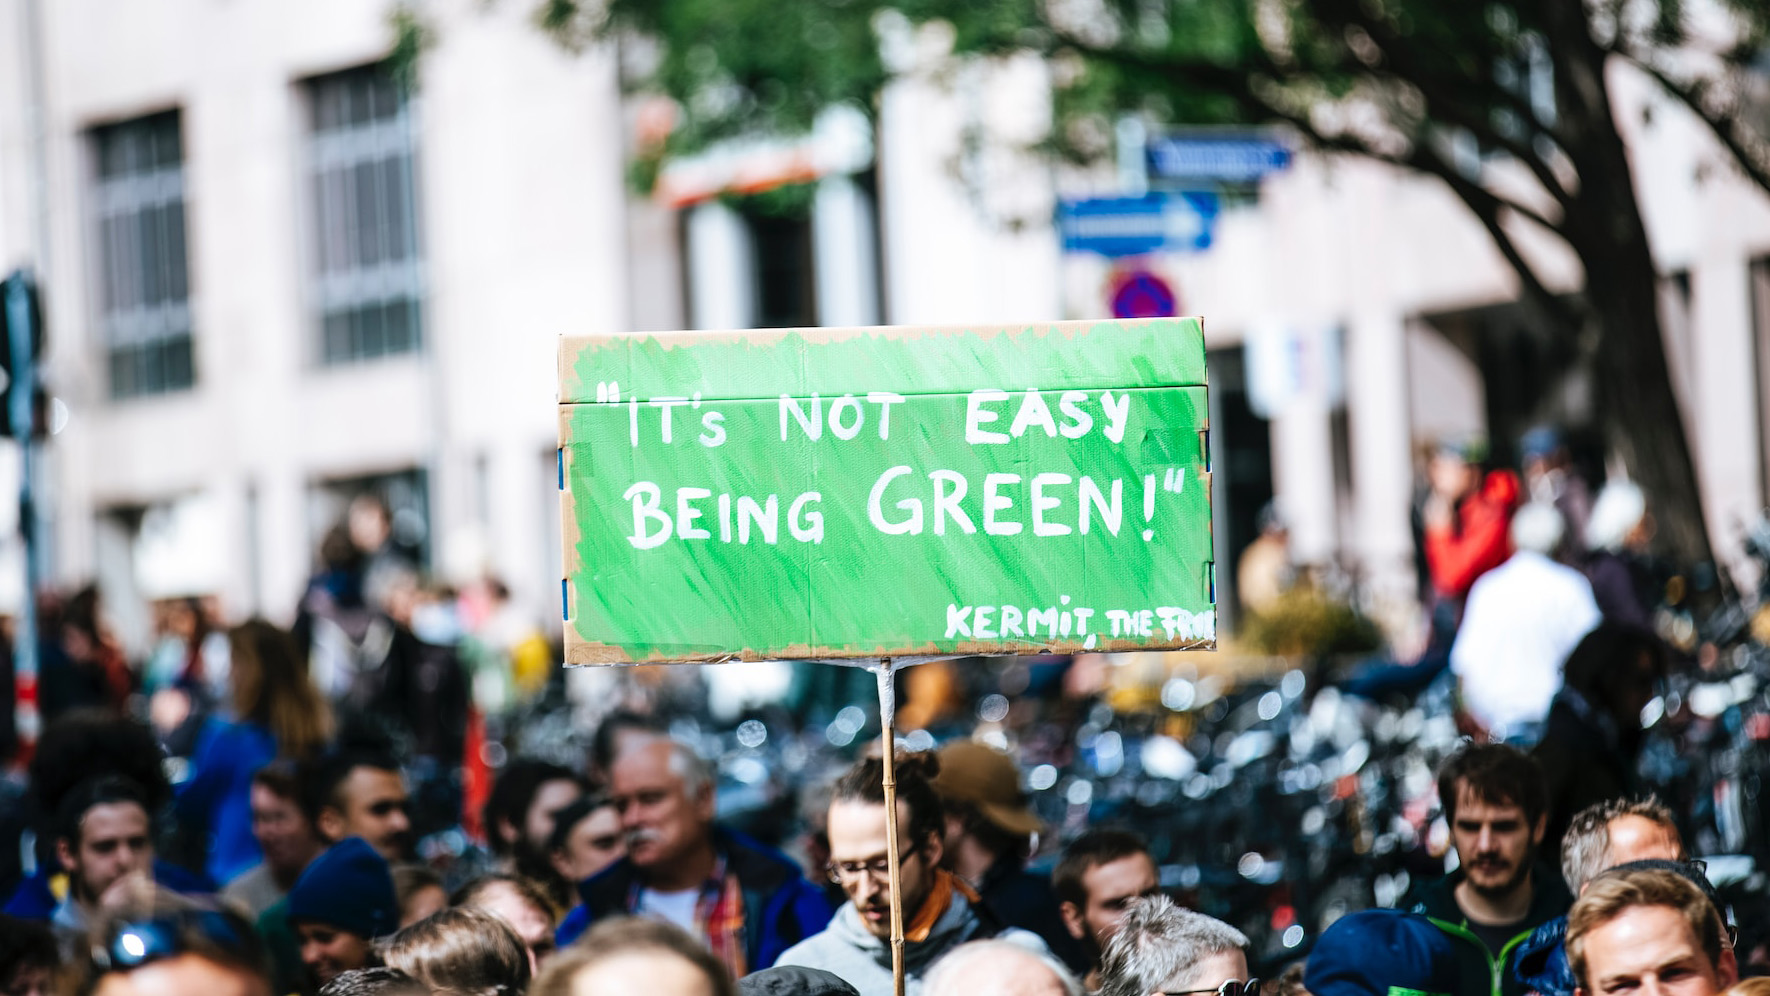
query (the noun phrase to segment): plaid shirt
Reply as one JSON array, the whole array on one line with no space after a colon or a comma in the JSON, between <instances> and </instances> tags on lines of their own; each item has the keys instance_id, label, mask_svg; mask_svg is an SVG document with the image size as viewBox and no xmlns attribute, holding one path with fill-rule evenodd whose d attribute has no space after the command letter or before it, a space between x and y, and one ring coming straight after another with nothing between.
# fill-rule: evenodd
<instances>
[{"instance_id":1,"label":"plaid shirt","mask_svg":"<svg viewBox=\"0 0 1770 996\"><path fill-rule=\"evenodd\" d=\"M693 932L706 942L712 954L726 966L734 979L748 974L744 928L744 908L742 891L736 873L728 870L724 855L719 855L711 873L701 887L695 905ZM637 879L629 889L627 908L633 912L640 912L644 887Z\"/></svg>"}]
</instances>

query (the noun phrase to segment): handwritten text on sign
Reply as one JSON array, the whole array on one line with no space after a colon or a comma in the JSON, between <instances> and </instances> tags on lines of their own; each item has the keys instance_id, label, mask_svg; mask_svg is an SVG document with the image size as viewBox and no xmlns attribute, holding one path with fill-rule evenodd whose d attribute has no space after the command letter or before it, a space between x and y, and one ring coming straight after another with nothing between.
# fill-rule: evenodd
<instances>
[{"instance_id":1,"label":"handwritten text on sign","mask_svg":"<svg viewBox=\"0 0 1770 996\"><path fill-rule=\"evenodd\" d=\"M1200 646L1214 643L1202 339L1196 319L976 329L886 328L575 339L562 342L561 475L566 522L568 656L573 663L785 657L801 658Z\"/></svg>"}]
</instances>

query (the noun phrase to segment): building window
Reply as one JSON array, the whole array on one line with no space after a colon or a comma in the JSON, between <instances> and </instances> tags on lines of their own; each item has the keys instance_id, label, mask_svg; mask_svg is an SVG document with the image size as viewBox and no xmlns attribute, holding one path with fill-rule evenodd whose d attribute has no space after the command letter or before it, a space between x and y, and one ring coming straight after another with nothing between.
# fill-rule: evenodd
<instances>
[{"instance_id":1,"label":"building window","mask_svg":"<svg viewBox=\"0 0 1770 996\"><path fill-rule=\"evenodd\" d=\"M379 65L318 77L307 82L311 132L308 152L313 210L314 300L320 339L319 358L325 364L349 362L418 350L422 339L421 264L413 176L413 142L409 103L387 68Z\"/></svg>"},{"instance_id":2,"label":"building window","mask_svg":"<svg viewBox=\"0 0 1770 996\"><path fill-rule=\"evenodd\" d=\"M95 207L101 287L98 296L106 352L110 396L121 399L188 389L195 383L187 260L183 163L179 112L172 111L95 129L93 139L96 160Z\"/></svg>"},{"instance_id":3,"label":"building window","mask_svg":"<svg viewBox=\"0 0 1770 996\"><path fill-rule=\"evenodd\" d=\"M1756 367L1757 400L1759 427L1760 482L1765 500L1770 503L1770 255L1753 259L1750 264L1749 277L1754 350Z\"/></svg>"},{"instance_id":4,"label":"building window","mask_svg":"<svg viewBox=\"0 0 1770 996\"><path fill-rule=\"evenodd\" d=\"M814 265L811 222L808 215L800 216L753 213L745 215L753 245L756 264L754 299L756 303L755 326L760 327L810 327L818 324L814 276Z\"/></svg>"}]
</instances>

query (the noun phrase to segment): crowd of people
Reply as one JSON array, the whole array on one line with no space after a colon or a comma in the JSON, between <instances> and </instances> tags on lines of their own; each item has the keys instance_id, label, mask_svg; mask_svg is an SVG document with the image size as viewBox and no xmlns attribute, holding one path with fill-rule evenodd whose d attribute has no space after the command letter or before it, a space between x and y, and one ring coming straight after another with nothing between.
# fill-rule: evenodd
<instances>
[{"instance_id":1,"label":"crowd of people","mask_svg":"<svg viewBox=\"0 0 1770 996\"><path fill-rule=\"evenodd\" d=\"M1143 839L1124 830L1093 827L1066 845L1048 878L1026 868L1038 825L1009 755L970 740L894 757L896 818L888 820L883 758L865 754L830 785L816 868L720 823L711 765L692 747L643 717L620 715L583 772L520 757L507 764L483 811L497 863L457 883L411 859L408 785L390 758L334 746L244 772L255 858L220 886L208 876L234 823L214 821L207 862L182 868L158 853L164 822L201 783L195 775L175 790L164 778L152 730L127 718L76 712L47 729L32 767L46 865L17 886L0 921L0 993L21 994L442 994L446 996L802 994L891 994L894 982L889 833L896 826L905 990L910 996L1219 994L1509 996L1633 992L1711 996L1739 983L1742 939L1682 842L1673 815L1651 798L1607 798L1573 815L1559 839L1549 837L1549 787L1534 757L1504 743L1468 743L1439 771L1438 792L1456 860L1449 876L1420 884L1395 908L1351 913L1333 924L1273 982L1260 982L1248 938L1233 926L1177 903Z\"/></svg>"}]
</instances>

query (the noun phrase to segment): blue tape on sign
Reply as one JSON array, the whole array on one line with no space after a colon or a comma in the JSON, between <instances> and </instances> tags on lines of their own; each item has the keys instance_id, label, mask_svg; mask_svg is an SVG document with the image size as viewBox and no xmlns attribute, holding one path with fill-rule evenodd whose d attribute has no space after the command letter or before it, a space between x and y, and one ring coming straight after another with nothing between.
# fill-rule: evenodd
<instances>
[{"instance_id":1,"label":"blue tape on sign","mask_svg":"<svg viewBox=\"0 0 1770 996\"><path fill-rule=\"evenodd\" d=\"M556 464L558 479L558 488L561 492L566 490L565 478L563 464L563 446L556 449Z\"/></svg>"},{"instance_id":2,"label":"blue tape on sign","mask_svg":"<svg viewBox=\"0 0 1770 996\"><path fill-rule=\"evenodd\" d=\"M562 599L562 619L569 622L570 621L569 610L568 579L562 579L561 585Z\"/></svg>"},{"instance_id":3,"label":"blue tape on sign","mask_svg":"<svg viewBox=\"0 0 1770 996\"><path fill-rule=\"evenodd\" d=\"M1209 584L1209 600L1210 604L1215 605L1217 601L1217 591L1215 575L1215 562L1210 562L1206 564Z\"/></svg>"}]
</instances>

